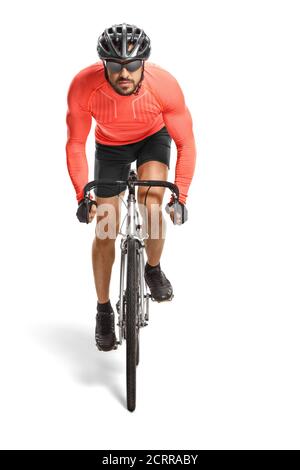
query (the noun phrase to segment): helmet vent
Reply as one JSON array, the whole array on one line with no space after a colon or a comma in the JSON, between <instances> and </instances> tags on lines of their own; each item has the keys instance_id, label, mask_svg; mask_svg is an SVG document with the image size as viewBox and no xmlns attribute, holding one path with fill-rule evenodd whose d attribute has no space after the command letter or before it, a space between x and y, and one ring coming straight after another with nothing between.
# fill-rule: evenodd
<instances>
[{"instance_id":1,"label":"helmet vent","mask_svg":"<svg viewBox=\"0 0 300 470\"><path fill-rule=\"evenodd\" d=\"M105 30L99 38L97 48L98 54L101 59L113 59L124 60L133 58L136 59L147 60L150 55L151 47L149 38L142 29L136 26L125 23L113 25ZM134 46L131 50L127 50L130 43Z\"/></svg>"}]
</instances>

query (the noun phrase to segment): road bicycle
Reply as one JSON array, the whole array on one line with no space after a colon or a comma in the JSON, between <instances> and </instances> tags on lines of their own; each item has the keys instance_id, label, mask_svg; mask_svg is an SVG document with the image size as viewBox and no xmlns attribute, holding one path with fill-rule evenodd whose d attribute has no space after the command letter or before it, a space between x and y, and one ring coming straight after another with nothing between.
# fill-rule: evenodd
<instances>
[{"instance_id":1,"label":"road bicycle","mask_svg":"<svg viewBox=\"0 0 300 470\"><path fill-rule=\"evenodd\" d=\"M148 187L145 198L145 204L149 188L154 187L164 187L170 189L174 203L179 201L179 191L177 185L167 181L155 180L138 180L135 170L131 170L127 181L119 181L107 179L100 179L89 182L84 188L84 198L90 198L92 189L105 185L125 185L128 190L127 205L124 201L127 211L118 234L122 236L120 245L121 251L119 296L116 306L118 317L118 338L116 347L121 346L124 338L126 342L126 374L127 396L127 407L129 411L134 411L136 406L136 368L139 363L140 348L139 343L139 335L140 329L148 325L149 317L149 299L153 300L147 286L144 277L145 258L144 254L145 246L145 241L149 236L147 232L143 230L143 226L140 222L140 216L135 194L137 186L144 186ZM126 219L126 229L122 233L122 227Z\"/></svg>"}]
</instances>

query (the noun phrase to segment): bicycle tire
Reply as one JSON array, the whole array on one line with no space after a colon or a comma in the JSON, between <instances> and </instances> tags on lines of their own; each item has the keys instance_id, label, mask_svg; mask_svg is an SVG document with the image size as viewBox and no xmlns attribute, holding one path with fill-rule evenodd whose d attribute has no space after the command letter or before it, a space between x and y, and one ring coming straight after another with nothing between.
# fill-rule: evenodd
<instances>
[{"instance_id":1,"label":"bicycle tire","mask_svg":"<svg viewBox=\"0 0 300 470\"><path fill-rule=\"evenodd\" d=\"M139 350L139 333L137 333L136 340L136 367L139 363L139 359L140 357Z\"/></svg>"},{"instance_id":2,"label":"bicycle tire","mask_svg":"<svg viewBox=\"0 0 300 470\"><path fill-rule=\"evenodd\" d=\"M127 393L127 407L129 411L134 411L136 406L136 363L137 341L137 320L138 298L138 242L136 239L128 238L127 245L127 275L126 298L126 371Z\"/></svg>"}]
</instances>

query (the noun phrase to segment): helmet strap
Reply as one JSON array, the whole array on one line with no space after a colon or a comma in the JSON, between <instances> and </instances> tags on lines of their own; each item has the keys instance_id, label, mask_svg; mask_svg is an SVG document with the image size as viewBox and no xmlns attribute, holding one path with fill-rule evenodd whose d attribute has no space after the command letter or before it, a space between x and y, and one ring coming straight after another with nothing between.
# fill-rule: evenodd
<instances>
[{"instance_id":1,"label":"helmet strap","mask_svg":"<svg viewBox=\"0 0 300 470\"><path fill-rule=\"evenodd\" d=\"M143 66L141 78L138 84L136 90L132 93L135 95L137 95L139 93L142 83L142 82L144 78L144 60L143 62Z\"/></svg>"}]
</instances>

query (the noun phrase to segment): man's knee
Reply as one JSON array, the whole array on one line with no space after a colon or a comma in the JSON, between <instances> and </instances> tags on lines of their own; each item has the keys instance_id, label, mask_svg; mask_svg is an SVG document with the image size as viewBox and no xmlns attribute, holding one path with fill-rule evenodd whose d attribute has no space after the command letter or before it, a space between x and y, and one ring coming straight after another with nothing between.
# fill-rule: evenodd
<instances>
[{"instance_id":1,"label":"man's knee","mask_svg":"<svg viewBox=\"0 0 300 470\"><path fill-rule=\"evenodd\" d=\"M149 187L151 188L142 186L138 188L138 201L143 204L146 198L146 201L153 201L162 203L163 198L165 190L165 188L161 187Z\"/></svg>"},{"instance_id":2,"label":"man's knee","mask_svg":"<svg viewBox=\"0 0 300 470\"><path fill-rule=\"evenodd\" d=\"M115 241L119 231L120 219L120 205L119 201L115 198L108 198L106 201L102 199L100 203L98 201L97 212L97 220L95 232L97 238L102 241L107 240L111 240Z\"/></svg>"},{"instance_id":3,"label":"man's knee","mask_svg":"<svg viewBox=\"0 0 300 470\"><path fill-rule=\"evenodd\" d=\"M163 192L159 190L163 189L161 188L151 188L147 194L147 188L139 188L141 189L138 194L138 198L139 206L147 209L147 212L152 211L157 211L155 212L161 211L161 209L163 201Z\"/></svg>"},{"instance_id":4,"label":"man's knee","mask_svg":"<svg viewBox=\"0 0 300 470\"><path fill-rule=\"evenodd\" d=\"M145 217L149 220L154 214L158 217L161 218L162 205L163 201L163 191L160 190L164 188L151 188L147 194L147 188L140 188L141 190L138 194L138 199L139 207L144 219Z\"/></svg>"}]
</instances>

